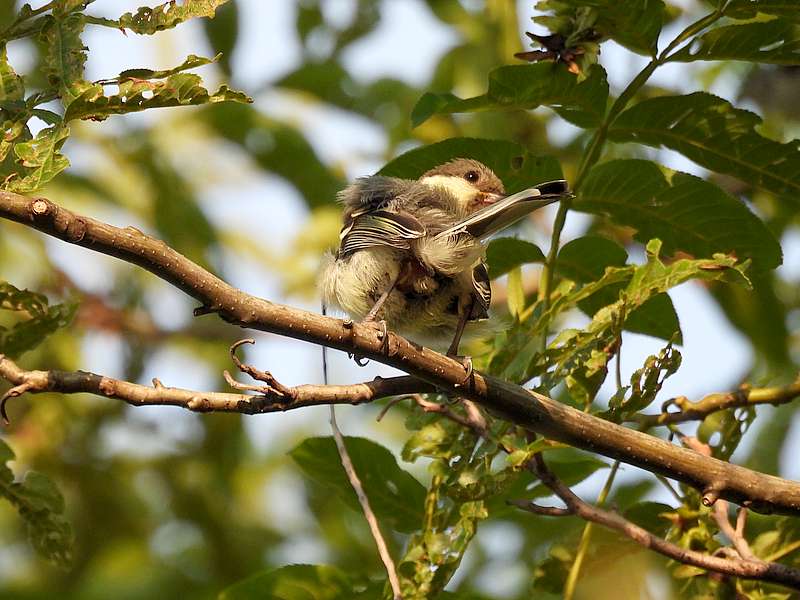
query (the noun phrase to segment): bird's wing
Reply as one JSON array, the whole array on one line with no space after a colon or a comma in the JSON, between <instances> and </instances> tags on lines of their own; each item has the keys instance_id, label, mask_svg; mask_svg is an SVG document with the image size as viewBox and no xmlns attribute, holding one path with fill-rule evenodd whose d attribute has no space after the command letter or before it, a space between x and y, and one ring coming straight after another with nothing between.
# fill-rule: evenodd
<instances>
[{"instance_id":1,"label":"bird's wing","mask_svg":"<svg viewBox=\"0 0 800 600\"><path fill-rule=\"evenodd\" d=\"M487 267L484 262L480 262L472 271L472 283L475 300L470 317L472 320L476 320L488 318L488 311L491 301L492 294L490 280Z\"/></svg>"},{"instance_id":2,"label":"bird's wing","mask_svg":"<svg viewBox=\"0 0 800 600\"><path fill-rule=\"evenodd\" d=\"M354 216L371 211L385 209L392 204L399 198L407 195L419 187L418 183L413 181L376 175L358 179L338 194L337 199L345 206L345 213Z\"/></svg>"},{"instance_id":3,"label":"bird's wing","mask_svg":"<svg viewBox=\"0 0 800 600\"><path fill-rule=\"evenodd\" d=\"M514 223L536 209L552 203L570 195L566 180L557 180L537 185L507 197L473 213L466 218L445 230L437 234L436 238L455 236L466 233L482 240Z\"/></svg>"},{"instance_id":4,"label":"bird's wing","mask_svg":"<svg viewBox=\"0 0 800 600\"><path fill-rule=\"evenodd\" d=\"M423 225L414 217L408 213L382 210L376 210L355 215L343 229L340 235L340 244L339 255L343 257L363 249L383 246L405 250L410 249L412 241L424 236L426 231Z\"/></svg>"}]
</instances>

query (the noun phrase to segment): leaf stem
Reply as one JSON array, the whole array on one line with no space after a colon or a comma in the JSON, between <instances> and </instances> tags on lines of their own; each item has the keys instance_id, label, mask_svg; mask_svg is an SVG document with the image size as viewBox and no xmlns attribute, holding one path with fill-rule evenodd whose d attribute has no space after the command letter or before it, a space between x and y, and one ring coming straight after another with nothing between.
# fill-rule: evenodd
<instances>
[{"instance_id":1,"label":"leaf stem","mask_svg":"<svg viewBox=\"0 0 800 600\"><path fill-rule=\"evenodd\" d=\"M650 77L657 68L669 60L671 52L685 41L717 21L723 15L724 5L718 9L686 27L659 55L651 60L636 76L616 99L592 137L582 158L573 186L573 192L577 193L591 168L597 163L607 140L608 131L610 126ZM549 251L542 271L539 298L543 303L543 313L549 309L561 235L566 219L567 213L571 207L571 201L565 200L560 203L554 224ZM541 339L541 352L546 348L546 332Z\"/></svg>"}]
</instances>

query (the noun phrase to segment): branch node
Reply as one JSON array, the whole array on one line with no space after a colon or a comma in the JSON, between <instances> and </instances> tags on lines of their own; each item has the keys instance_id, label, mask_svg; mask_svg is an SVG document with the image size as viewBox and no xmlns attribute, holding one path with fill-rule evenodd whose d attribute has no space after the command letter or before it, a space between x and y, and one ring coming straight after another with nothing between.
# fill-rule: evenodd
<instances>
[{"instance_id":1,"label":"branch node","mask_svg":"<svg viewBox=\"0 0 800 600\"><path fill-rule=\"evenodd\" d=\"M29 382L25 382L8 390L0 399L0 416L6 426L10 425L10 421L7 414L6 407L7 403L11 398L18 397L30 390L34 386Z\"/></svg>"},{"instance_id":2,"label":"branch node","mask_svg":"<svg viewBox=\"0 0 800 600\"><path fill-rule=\"evenodd\" d=\"M705 507L710 507L714 505L720 497L721 493L724 489L724 484L718 483L712 483L703 490L702 503Z\"/></svg>"}]
</instances>

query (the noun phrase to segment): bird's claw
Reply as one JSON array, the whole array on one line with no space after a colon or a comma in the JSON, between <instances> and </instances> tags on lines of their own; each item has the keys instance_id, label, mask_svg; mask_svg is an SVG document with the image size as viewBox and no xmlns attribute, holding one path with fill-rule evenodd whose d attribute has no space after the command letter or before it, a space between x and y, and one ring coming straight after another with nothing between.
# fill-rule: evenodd
<instances>
[{"instance_id":1,"label":"bird's claw","mask_svg":"<svg viewBox=\"0 0 800 600\"><path fill-rule=\"evenodd\" d=\"M463 387L467 385L472 379L474 374L474 368L472 358L469 356L458 356L452 355L449 357L457 361L462 365L466 372L465 376L459 385L457 384L458 387Z\"/></svg>"}]
</instances>

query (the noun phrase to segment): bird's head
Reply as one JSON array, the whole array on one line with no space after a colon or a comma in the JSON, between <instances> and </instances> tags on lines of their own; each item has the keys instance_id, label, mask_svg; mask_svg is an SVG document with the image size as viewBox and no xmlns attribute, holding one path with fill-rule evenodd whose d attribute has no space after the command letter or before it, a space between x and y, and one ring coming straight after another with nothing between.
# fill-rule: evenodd
<instances>
[{"instance_id":1,"label":"bird's head","mask_svg":"<svg viewBox=\"0 0 800 600\"><path fill-rule=\"evenodd\" d=\"M503 184L491 169L479 161L463 158L457 158L432 169L423 174L419 181L426 185L445 189L457 204L454 208L460 213L464 215L470 214L487 205L495 202L503 198L505 194Z\"/></svg>"}]
</instances>

